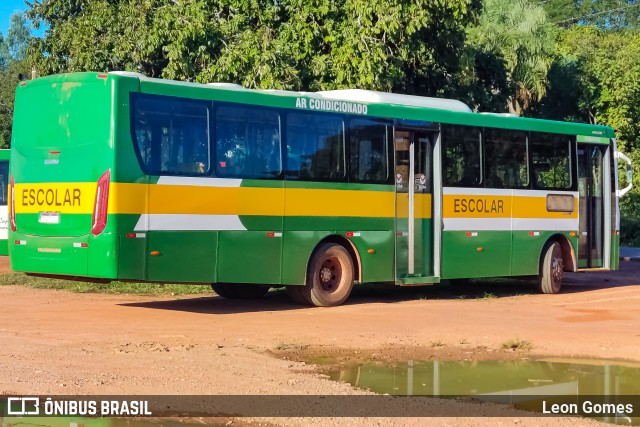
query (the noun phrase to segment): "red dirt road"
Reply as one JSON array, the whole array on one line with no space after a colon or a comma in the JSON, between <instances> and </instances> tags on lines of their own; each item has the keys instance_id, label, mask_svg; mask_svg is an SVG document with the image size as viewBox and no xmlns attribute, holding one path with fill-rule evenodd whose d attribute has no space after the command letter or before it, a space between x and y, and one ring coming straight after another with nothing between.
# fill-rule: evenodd
<instances>
[{"instance_id":1,"label":"red dirt road","mask_svg":"<svg viewBox=\"0 0 640 427\"><path fill-rule=\"evenodd\" d=\"M49 394L357 394L349 386L328 381L308 365L272 356L270 352L283 348L302 348L308 346L313 353L356 352L384 359L397 357L416 358L428 355L443 358L498 358L542 355L640 361L640 262L625 262L620 272L570 274L560 295L536 295L527 284L476 284L462 288L441 285L427 288L357 290L345 305L327 309L296 306L281 293L270 293L266 299L258 301L225 300L217 296L157 297L126 295L83 294L9 286L0 287L0 393ZM273 419L272 423L288 425L353 425L357 420L332 419ZM521 418L518 425L576 425L576 419ZM501 345L511 339L527 340L533 348L528 355L502 350ZM429 419L435 425L476 425L479 421L465 418ZM486 425L513 424L515 417L483 420ZM404 421L386 419L385 425L404 425ZM580 419L580 425L596 425L593 421ZM425 425L426 421L410 420L415 425Z\"/></svg>"}]
</instances>

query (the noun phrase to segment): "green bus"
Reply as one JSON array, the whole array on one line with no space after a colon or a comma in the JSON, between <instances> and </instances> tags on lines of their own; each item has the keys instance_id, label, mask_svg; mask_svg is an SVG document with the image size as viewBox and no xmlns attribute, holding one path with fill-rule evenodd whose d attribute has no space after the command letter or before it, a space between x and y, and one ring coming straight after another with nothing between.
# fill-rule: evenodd
<instances>
[{"instance_id":1,"label":"green bus","mask_svg":"<svg viewBox=\"0 0 640 427\"><path fill-rule=\"evenodd\" d=\"M8 194L9 172L9 165L10 149L0 149L0 256L8 256L8 242L7 244L9 226L8 207Z\"/></svg>"},{"instance_id":2,"label":"green bus","mask_svg":"<svg viewBox=\"0 0 640 427\"><path fill-rule=\"evenodd\" d=\"M273 287L285 286L293 300L320 307L343 304L355 283L390 282L399 285L427 285L445 280L513 276L536 276L541 292L558 293L564 271L598 268L618 269L619 233L618 200L630 187L618 191L618 159L626 157L616 151L614 132L610 127L475 113L459 101L350 89L314 93L248 89L229 83L200 84L154 79L133 72L59 74L20 83L16 94L11 161L10 257L12 269L38 275L161 282L209 283L220 296L232 298L260 297Z\"/></svg>"}]
</instances>

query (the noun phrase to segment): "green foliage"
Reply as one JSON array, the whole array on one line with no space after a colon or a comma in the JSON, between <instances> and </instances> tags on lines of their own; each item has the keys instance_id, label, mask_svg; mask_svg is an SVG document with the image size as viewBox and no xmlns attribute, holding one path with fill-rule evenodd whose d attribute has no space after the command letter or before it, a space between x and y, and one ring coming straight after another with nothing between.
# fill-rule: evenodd
<instances>
[{"instance_id":1,"label":"green foliage","mask_svg":"<svg viewBox=\"0 0 640 427\"><path fill-rule=\"evenodd\" d=\"M10 18L10 25L7 34L6 42L8 50L12 60L18 62L24 60L27 54L27 50L31 37L29 28L25 16L21 13L13 13Z\"/></svg>"},{"instance_id":2,"label":"green foliage","mask_svg":"<svg viewBox=\"0 0 640 427\"><path fill-rule=\"evenodd\" d=\"M27 23L23 15L19 13L14 13L10 19L10 26L8 30L6 39L0 32L0 148L8 148L10 145L13 114L13 106L15 94L15 88L19 82L18 77L19 73L26 74L29 68L25 59L27 48L31 40L30 34Z\"/></svg>"},{"instance_id":3,"label":"green foliage","mask_svg":"<svg viewBox=\"0 0 640 427\"><path fill-rule=\"evenodd\" d=\"M484 0L484 10L477 25L468 29L469 44L480 51L492 54L504 60L507 76L511 84L507 105L508 111L521 116L533 101L540 100L546 91L547 77L555 48L555 26L548 22L543 8L526 0Z\"/></svg>"},{"instance_id":4,"label":"green foliage","mask_svg":"<svg viewBox=\"0 0 640 427\"><path fill-rule=\"evenodd\" d=\"M543 3L544 9L547 14L549 20L554 23L565 22L574 18L580 15L576 0L549 0Z\"/></svg>"},{"instance_id":5,"label":"green foliage","mask_svg":"<svg viewBox=\"0 0 640 427\"><path fill-rule=\"evenodd\" d=\"M558 46L559 57L552 68L549 93L541 103L541 112L544 117L560 120L576 120L612 126L616 132L619 150L630 156L634 163L634 189L621 202L622 229L621 234L622 242L626 244L639 244L640 224L640 136L640 32L602 30L594 26L577 26L562 32Z\"/></svg>"},{"instance_id":6,"label":"green foliage","mask_svg":"<svg viewBox=\"0 0 640 427\"><path fill-rule=\"evenodd\" d=\"M382 3L363 0L286 0L279 2L259 2L255 0L197 0L181 2L166 0L125 0L116 2L108 0L34 0L28 15L40 25L46 24L48 28L43 38L36 40L30 51L40 74L93 70L129 70L172 79L206 82L215 81L235 82L247 87L304 90L316 90L354 87L429 95L441 94L453 88L449 76L459 73L461 52L464 45L466 27L480 10L480 0L394 0Z\"/></svg>"}]
</instances>

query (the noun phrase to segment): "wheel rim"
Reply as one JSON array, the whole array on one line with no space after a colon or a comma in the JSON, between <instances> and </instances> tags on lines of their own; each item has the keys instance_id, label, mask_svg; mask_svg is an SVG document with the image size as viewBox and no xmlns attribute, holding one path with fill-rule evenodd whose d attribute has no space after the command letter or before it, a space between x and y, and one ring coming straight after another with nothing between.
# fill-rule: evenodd
<instances>
[{"instance_id":1,"label":"wheel rim","mask_svg":"<svg viewBox=\"0 0 640 427\"><path fill-rule=\"evenodd\" d=\"M322 290L328 293L334 292L338 289L342 276L342 266L337 258L332 257L325 260L322 263L319 270L318 277Z\"/></svg>"},{"instance_id":2,"label":"wheel rim","mask_svg":"<svg viewBox=\"0 0 640 427\"><path fill-rule=\"evenodd\" d=\"M558 283L562 280L563 270L563 260L562 258L557 256L553 256L551 270L554 283Z\"/></svg>"}]
</instances>

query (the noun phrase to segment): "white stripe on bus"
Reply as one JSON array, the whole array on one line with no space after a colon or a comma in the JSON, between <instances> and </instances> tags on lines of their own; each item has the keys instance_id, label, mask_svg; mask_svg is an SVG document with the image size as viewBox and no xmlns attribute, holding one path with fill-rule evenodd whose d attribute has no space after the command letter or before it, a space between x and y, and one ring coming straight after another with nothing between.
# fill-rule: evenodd
<instances>
[{"instance_id":1,"label":"white stripe on bus","mask_svg":"<svg viewBox=\"0 0 640 427\"><path fill-rule=\"evenodd\" d=\"M444 218L444 231L508 231L512 230L519 231L574 231L578 229L578 218L558 219L524 218Z\"/></svg>"},{"instance_id":2,"label":"white stripe on bus","mask_svg":"<svg viewBox=\"0 0 640 427\"><path fill-rule=\"evenodd\" d=\"M212 178L189 177L167 176L161 176L156 185L193 186L208 187L240 187L242 180L240 179Z\"/></svg>"},{"instance_id":3,"label":"white stripe on bus","mask_svg":"<svg viewBox=\"0 0 640 427\"><path fill-rule=\"evenodd\" d=\"M227 231L232 230L247 231L237 215L207 215L185 214L143 214L140 217L134 229L134 231L214 231ZM146 230L145 224L149 224Z\"/></svg>"}]
</instances>

